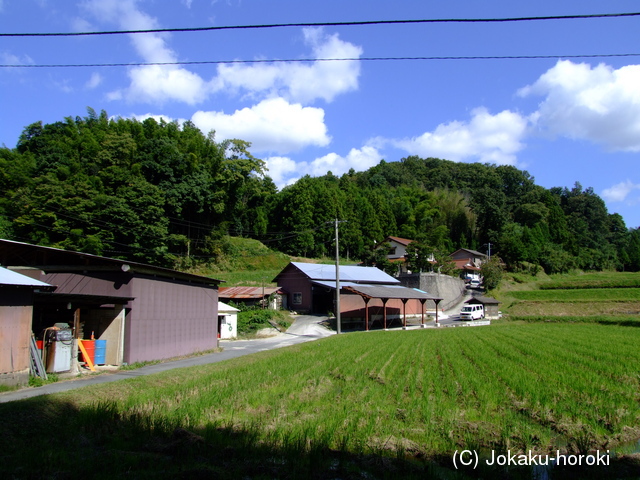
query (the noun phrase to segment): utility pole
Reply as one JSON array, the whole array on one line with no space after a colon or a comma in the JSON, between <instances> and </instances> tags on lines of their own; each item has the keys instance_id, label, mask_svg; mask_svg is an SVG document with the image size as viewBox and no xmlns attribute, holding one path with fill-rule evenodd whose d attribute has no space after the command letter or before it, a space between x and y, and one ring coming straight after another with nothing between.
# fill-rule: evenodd
<instances>
[{"instance_id":1,"label":"utility pole","mask_svg":"<svg viewBox=\"0 0 640 480\"><path fill-rule=\"evenodd\" d=\"M341 334L341 324L340 301L340 291L339 268L339 248L338 225L339 223L337 217L335 220L335 249L336 278L336 295L335 304L336 312L337 334Z\"/></svg>"},{"instance_id":2,"label":"utility pole","mask_svg":"<svg viewBox=\"0 0 640 480\"><path fill-rule=\"evenodd\" d=\"M491 257L491 243L488 243L488 258L490 261Z\"/></svg>"}]
</instances>

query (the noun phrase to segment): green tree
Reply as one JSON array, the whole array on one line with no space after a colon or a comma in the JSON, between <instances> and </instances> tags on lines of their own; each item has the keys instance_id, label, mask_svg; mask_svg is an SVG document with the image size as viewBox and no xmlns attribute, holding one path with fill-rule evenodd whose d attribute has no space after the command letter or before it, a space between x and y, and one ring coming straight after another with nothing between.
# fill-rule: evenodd
<instances>
[{"instance_id":1,"label":"green tree","mask_svg":"<svg viewBox=\"0 0 640 480\"><path fill-rule=\"evenodd\" d=\"M502 280L504 271L503 263L500 258L494 255L487 261L482 264L480 271L483 278L483 284L487 290L493 290L497 288Z\"/></svg>"}]
</instances>

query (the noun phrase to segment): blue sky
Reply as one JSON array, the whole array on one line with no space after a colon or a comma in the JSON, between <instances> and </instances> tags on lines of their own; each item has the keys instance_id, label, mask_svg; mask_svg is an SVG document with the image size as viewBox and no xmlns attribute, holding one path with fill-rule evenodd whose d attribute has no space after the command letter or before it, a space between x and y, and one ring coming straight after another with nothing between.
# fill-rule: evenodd
<instances>
[{"instance_id":1,"label":"blue sky","mask_svg":"<svg viewBox=\"0 0 640 480\"><path fill-rule=\"evenodd\" d=\"M528 171L543 187L590 187L605 200L610 213L620 213L630 228L640 227L640 56L589 58L565 58L576 55L640 54L640 17L493 23L456 23L221 30L204 32L68 37L0 37L0 65L83 64L338 58L480 56L565 56L559 59L333 61L153 66L58 68L0 68L0 143L13 148L23 128L36 121L55 122L69 116L85 116L87 106L114 116L192 121L205 133L215 129L216 139L239 138L252 142L251 153L267 162L269 174L280 188L302 176L365 170L383 159L389 162L411 155L437 157L462 162L509 164ZM0 31L9 33L74 32L293 23L454 18L494 18L640 12L637 1L546 1L531 2L458 0L454 2L423 0L304 0L0 0Z\"/></svg>"}]
</instances>

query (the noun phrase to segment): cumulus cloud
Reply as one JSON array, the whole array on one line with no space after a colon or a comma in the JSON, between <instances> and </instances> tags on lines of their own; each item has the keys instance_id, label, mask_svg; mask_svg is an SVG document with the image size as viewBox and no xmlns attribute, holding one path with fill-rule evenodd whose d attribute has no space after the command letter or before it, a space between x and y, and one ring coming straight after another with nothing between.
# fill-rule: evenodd
<instances>
[{"instance_id":1,"label":"cumulus cloud","mask_svg":"<svg viewBox=\"0 0 640 480\"><path fill-rule=\"evenodd\" d=\"M306 64L289 62L247 65L242 64L218 65L216 77L205 79L185 68L175 65L136 66L129 69L130 85L126 88L111 92L107 98L161 104L167 101L175 101L193 105L202 102L215 92L232 93L238 92L260 98L279 96L293 102L308 103L320 98L330 103L337 95L357 89L360 66L358 61L319 61ZM146 30L160 28L157 20L140 10L136 0L90 0L82 4L87 13L100 21L112 23L125 30ZM341 40L337 34L327 35L320 29L309 28L303 30L305 45L312 49L312 57L325 59L340 58L359 58L362 53L362 48ZM165 33L130 34L131 43L142 59L149 63L172 63L179 61L178 54L169 47L170 35ZM191 1L184 4L190 8ZM75 19L77 24L83 19Z\"/></svg>"},{"instance_id":2,"label":"cumulus cloud","mask_svg":"<svg viewBox=\"0 0 640 480\"><path fill-rule=\"evenodd\" d=\"M575 139L583 139L604 145L611 150L636 152L640 151L640 71L640 65L631 65L616 69L603 64L593 67L586 63L577 64L570 61L559 61L555 66L547 71L533 84L523 88L518 92L522 96L538 95L545 97L534 117L537 125L542 131Z\"/></svg>"},{"instance_id":3,"label":"cumulus cloud","mask_svg":"<svg viewBox=\"0 0 640 480\"><path fill-rule=\"evenodd\" d=\"M279 156L274 156L265 159L268 175L273 181L279 189L294 182L300 177L297 174L298 165L291 158Z\"/></svg>"},{"instance_id":4,"label":"cumulus cloud","mask_svg":"<svg viewBox=\"0 0 640 480\"><path fill-rule=\"evenodd\" d=\"M293 101L308 103L320 98L330 103L339 94L357 89L360 72L360 62L356 61L340 60L342 61L319 61L306 64L301 63L245 64L237 64L219 65L218 76L213 83L216 90L230 90L245 91L250 94L264 94L281 96ZM362 55L362 48L341 40L337 34L328 35L320 28L307 28L303 30L305 45L312 47L313 57L321 59L358 58Z\"/></svg>"},{"instance_id":5,"label":"cumulus cloud","mask_svg":"<svg viewBox=\"0 0 640 480\"><path fill-rule=\"evenodd\" d=\"M330 153L311 162L306 172L313 176L319 176L324 175L329 171L338 176L348 172L352 168L357 171L364 171L380 162L381 156L378 150L371 146L365 146L361 149L352 148L346 156L341 156L335 153Z\"/></svg>"},{"instance_id":6,"label":"cumulus cloud","mask_svg":"<svg viewBox=\"0 0 640 480\"><path fill-rule=\"evenodd\" d=\"M156 122L160 123L160 121L164 121L166 123L171 123L175 121L181 125L185 121L181 119L173 119L165 115L160 115L149 113L144 114L132 114L130 118L134 118L140 122L142 122L148 118L152 118L156 120Z\"/></svg>"},{"instance_id":7,"label":"cumulus cloud","mask_svg":"<svg viewBox=\"0 0 640 480\"><path fill-rule=\"evenodd\" d=\"M635 190L640 190L640 184L633 184L630 180L626 180L602 191L602 195L605 200L609 202L621 202L625 201L630 193Z\"/></svg>"},{"instance_id":8,"label":"cumulus cloud","mask_svg":"<svg viewBox=\"0 0 640 480\"><path fill-rule=\"evenodd\" d=\"M197 75L184 68L173 65L133 66L128 72L131 82L128 88L111 92L107 97L113 100L120 99L137 102L162 103L166 101L178 101L193 105L204 100L208 95L210 88L207 82ZM135 0L94 0L83 3L85 10L99 20L117 24L122 30L148 30L160 27L156 19L139 10ZM168 47L167 40L171 37L165 33L130 34L131 42L137 52L145 62L165 63L176 62L178 58L176 53Z\"/></svg>"},{"instance_id":9,"label":"cumulus cloud","mask_svg":"<svg viewBox=\"0 0 640 480\"><path fill-rule=\"evenodd\" d=\"M331 153L318 158L310 162L297 162L287 157L271 157L266 160L268 170L268 174L279 188L292 184L304 175L321 176L330 171L335 175L340 176L346 173L352 168L357 171L363 171L379 163L381 155L377 149L371 146L365 146L361 149L352 148L346 156L342 156L335 153Z\"/></svg>"},{"instance_id":10,"label":"cumulus cloud","mask_svg":"<svg viewBox=\"0 0 640 480\"><path fill-rule=\"evenodd\" d=\"M325 146L329 144L330 140L324 120L324 110L312 107L304 107L300 104L291 104L281 98L275 98L265 100L250 108L244 108L231 114L215 111L198 111L192 116L192 120L197 127L204 132L215 130L217 139L240 138L252 143L251 152L275 152L281 154L297 151L309 145L320 146Z\"/></svg>"},{"instance_id":11,"label":"cumulus cloud","mask_svg":"<svg viewBox=\"0 0 640 480\"><path fill-rule=\"evenodd\" d=\"M417 137L400 140L386 140L411 154L427 157L437 157L457 161L472 159L490 163L514 165L516 161L516 154L524 147L522 140L526 133L528 122L526 118L517 113L506 110L494 115L490 114L486 108L478 108L472 111L472 119L468 122L455 121L445 124L441 124L432 132L426 132Z\"/></svg>"}]
</instances>

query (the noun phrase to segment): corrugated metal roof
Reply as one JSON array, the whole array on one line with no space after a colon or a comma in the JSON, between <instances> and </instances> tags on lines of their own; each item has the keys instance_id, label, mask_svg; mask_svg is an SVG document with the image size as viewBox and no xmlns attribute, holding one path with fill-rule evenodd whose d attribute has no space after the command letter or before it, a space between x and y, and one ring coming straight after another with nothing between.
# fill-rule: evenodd
<instances>
[{"instance_id":1,"label":"corrugated metal roof","mask_svg":"<svg viewBox=\"0 0 640 480\"><path fill-rule=\"evenodd\" d=\"M222 281L198 275L131 261L116 259L50 247L46 247L8 240L0 238L0 263L7 266L36 267L48 273L64 273L80 271L103 271L108 269L126 271L133 273L148 274L160 277L181 280L201 284L217 285Z\"/></svg>"},{"instance_id":2,"label":"corrugated metal roof","mask_svg":"<svg viewBox=\"0 0 640 480\"><path fill-rule=\"evenodd\" d=\"M233 298L237 299L241 298L248 299L259 299L265 296L269 296L281 290L279 287L251 287L238 286L234 287L223 287L219 288L219 298Z\"/></svg>"},{"instance_id":3,"label":"corrugated metal roof","mask_svg":"<svg viewBox=\"0 0 640 480\"><path fill-rule=\"evenodd\" d=\"M389 284L399 284L400 281L375 267L351 266L339 266L339 272L340 280L345 282L364 283ZM327 281L335 280L335 265L329 264L318 264L295 262L291 264L300 270L312 280Z\"/></svg>"},{"instance_id":4,"label":"corrugated metal roof","mask_svg":"<svg viewBox=\"0 0 640 480\"><path fill-rule=\"evenodd\" d=\"M29 277L2 267L0 267L0 285L17 286L28 286L36 288L39 287L53 287L45 282L33 279Z\"/></svg>"},{"instance_id":5,"label":"corrugated metal roof","mask_svg":"<svg viewBox=\"0 0 640 480\"><path fill-rule=\"evenodd\" d=\"M355 285L347 288L359 294L371 298L404 299L442 300L441 298L432 296L426 292L416 289L400 286L363 285Z\"/></svg>"},{"instance_id":6,"label":"corrugated metal roof","mask_svg":"<svg viewBox=\"0 0 640 480\"><path fill-rule=\"evenodd\" d=\"M349 282L340 282L341 289L350 290L356 293L372 298L403 299L426 299L441 300L441 298L433 296L421 290L413 288L406 287L399 285L372 285L360 284ZM319 285L335 289L335 282L323 281L314 281L313 283Z\"/></svg>"}]
</instances>

